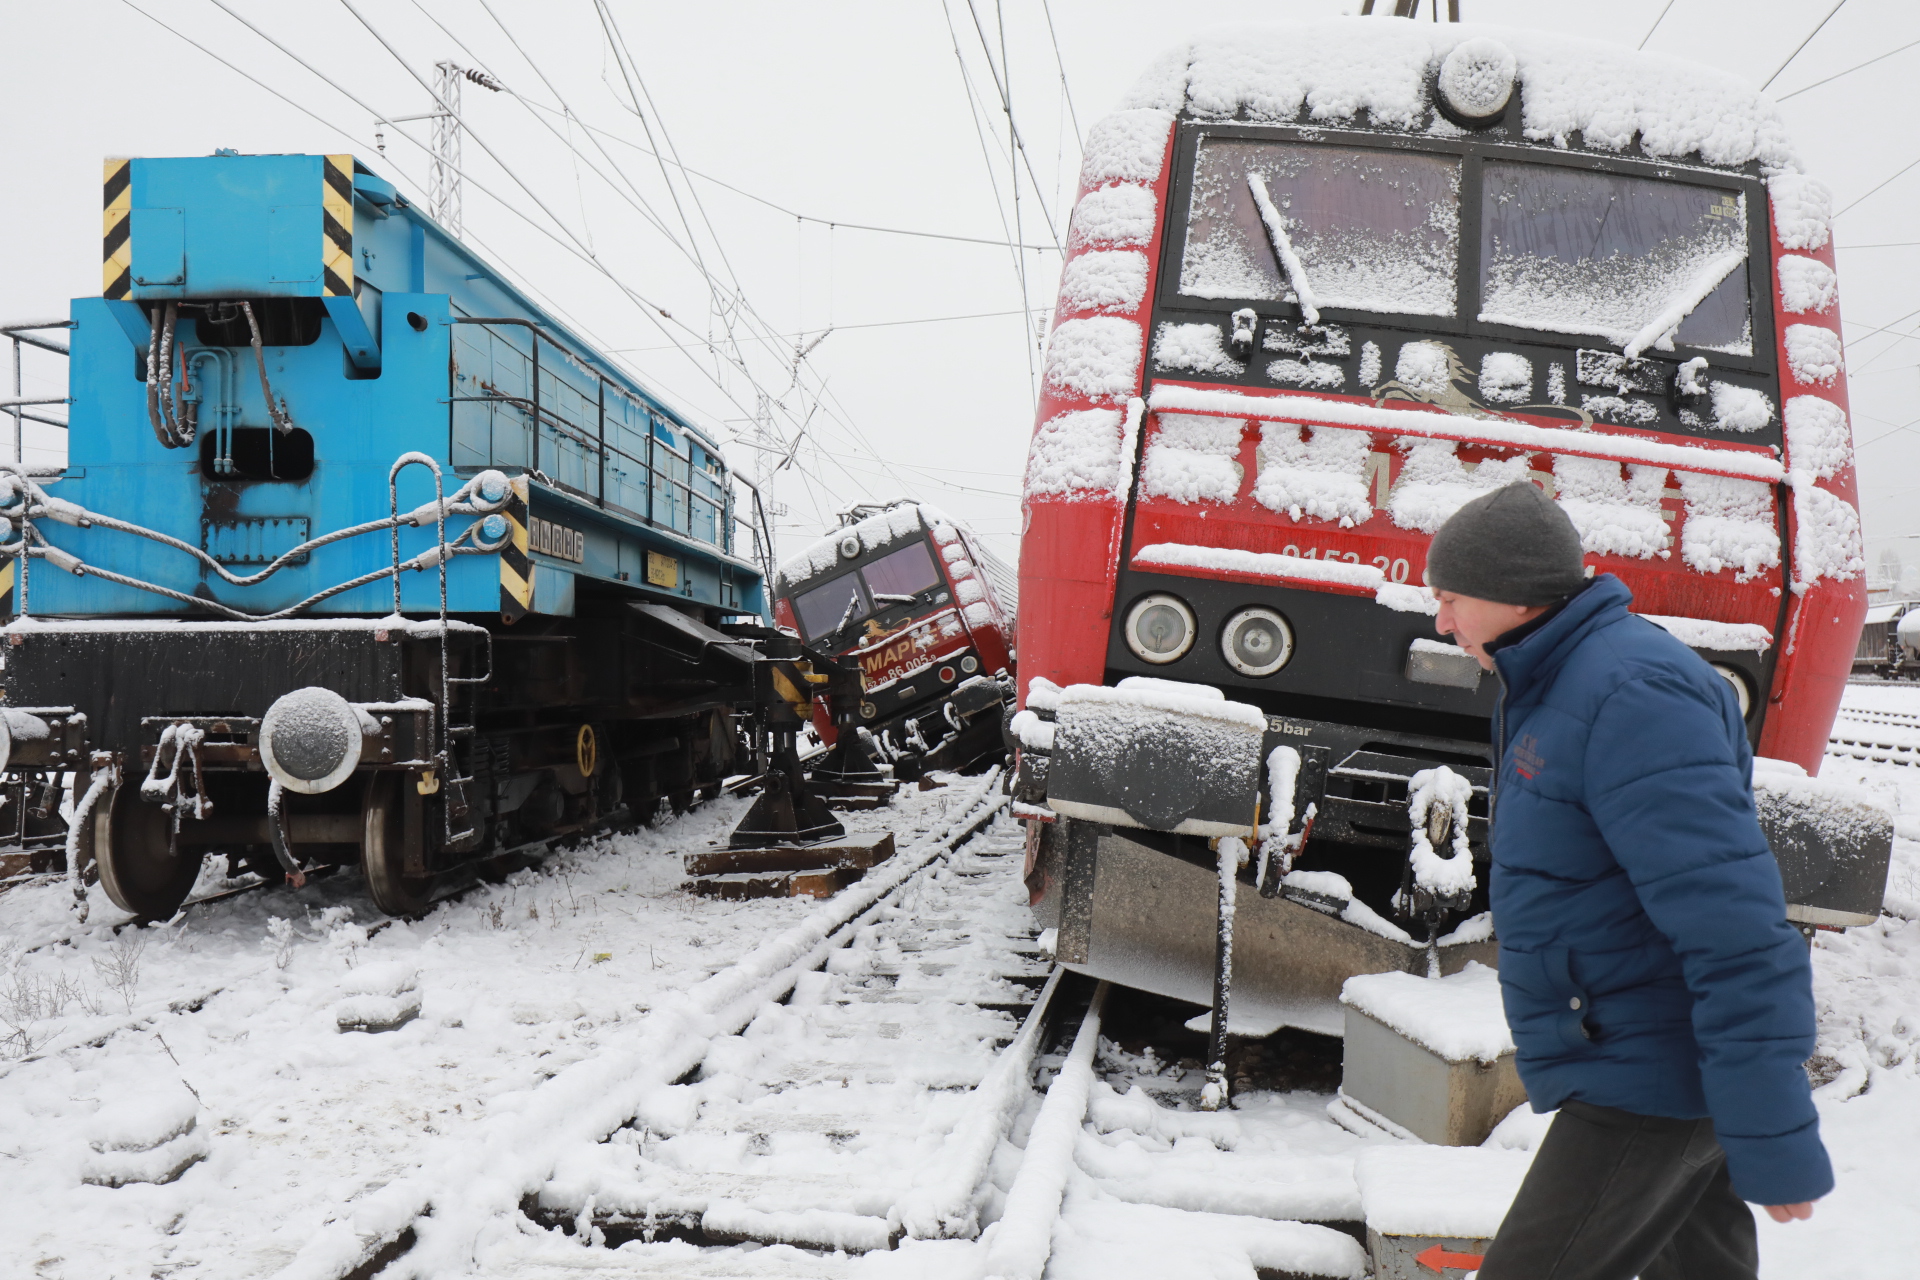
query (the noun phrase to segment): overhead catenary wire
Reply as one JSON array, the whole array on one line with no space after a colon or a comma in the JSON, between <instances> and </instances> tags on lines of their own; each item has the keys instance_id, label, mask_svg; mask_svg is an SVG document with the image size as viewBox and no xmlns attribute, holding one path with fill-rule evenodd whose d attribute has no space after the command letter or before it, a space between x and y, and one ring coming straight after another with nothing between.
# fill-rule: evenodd
<instances>
[{"instance_id":1,"label":"overhead catenary wire","mask_svg":"<svg viewBox=\"0 0 1920 1280\"><path fill-rule=\"evenodd\" d=\"M981 121L981 107L953 23L949 0L941 0L943 13L949 30L950 40L969 108L969 117L974 126L994 197L996 210L1006 233L1006 243L1015 271L1016 282L1020 290L1022 307L1030 306L1024 266L1019 257L1019 239L1013 226L1008 223L1006 209L999 187L997 173L987 141L987 132ZM1023 342L1029 369L1028 381L1030 398L1037 409L1037 371L1031 346Z\"/></svg>"},{"instance_id":2,"label":"overhead catenary wire","mask_svg":"<svg viewBox=\"0 0 1920 1280\"><path fill-rule=\"evenodd\" d=\"M1837 219L1899 178L1920 164L1920 157L1906 164L1889 176L1833 214L1833 218Z\"/></svg>"},{"instance_id":3,"label":"overhead catenary wire","mask_svg":"<svg viewBox=\"0 0 1920 1280\"><path fill-rule=\"evenodd\" d=\"M569 134L578 117L559 90L485 0L480 0L482 6L529 67L561 104L561 113L570 128L565 136L538 114L535 103L509 86L506 92L533 115L537 122L566 147L577 163L585 159L588 168L618 196L630 205L686 257L707 280L711 296L716 284L694 246L682 243L653 209L635 182L596 141L595 146L621 181L616 182L582 153ZM412 0L417 8L473 56L471 50L420 4L420 0ZM584 207L582 221L585 232Z\"/></svg>"},{"instance_id":4,"label":"overhead catenary wire","mask_svg":"<svg viewBox=\"0 0 1920 1280\"><path fill-rule=\"evenodd\" d=\"M1673 7L1676 0L1667 0L1660 13L1636 46L1636 50L1644 50L1648 42L1657 30Z\"/></svg>"},{"instance_id":5,"label":"overhead catenary wire","mask_svg":"<svg viewBox=\"0 0 1920 1280\"><path fill-rule=\"evenodd\" d=\"M989 312L883 321L839 323L832 326L832 331L873 329L1003 318L1044 314L1051 309L1043 307L1031 307L1024 310L1017 309ZM612 348L611 350L624 354L635 354L668 349L664 347L641 347L637 348ZM799 340L817 331L806 330L776 335L787 339Z\"/></svg>"},{"instance_id":6,"label":"overhead catenary wire","mask_svg":"<svg viewBox=\"0 0 1920 1280\"><path fill-rule=\"evenodd\" d=\"M564 96L560 94L552 82L538 66L525 49L514 37L490 6L485 4L485 0L480 0L483 6L501 29L503 34L513 43L521 56L555 95L560 102L564 113L568 117L569 129L577 119L571 108L565 101ZM594 133L600 134L640 151L644 154L650 154L663 165L670 164L679 169L684 173L694 174L710 180L718 182L718 179L711 179L710 175L700 175L680 162L677 155L669 157L659 153L658 144L652 149L640 147L628 140L603 130L593 130ZM829 417L859 437L861 445L884 467L892 466L887 459L877 451L852 422L850 416L845 414L843 405L840 413L835 413L831 408L828 412ZM782 451L787 455L779 467L783 470L795 460L793 450L799 447L799 434L796 434L792 447ZM623 172L618 169L618 166L596 140L595 145L597 150L601 152L615 168L617 172L621 172L623 178L632 186L632 181ZM752 193L740 192L738 188L732 188L731 184L719 183L723 186L776 208L780 207L759 197L754 197ZM544 104L537 104L521 95L515 95L527 107L539 107L546 110L553 110L549 107L544 107ZM745 308L751 311L751 303L745 299L744 294L736 292L733 299ZM710 219L708 219L703 206L700 205L695 197L696 206L701 208L702 218L707 224L711 235L712 229ZM796 383L804 381L797 366L798 362L796 359L794 374ZM829 225L830 230L839 224L831 220L821 219L812 219ZM726 313L728 308L716 306L715 310L722 314L723 320L727 318ZM607 180L604 174L599 174L597 167L592 165L590 160L589 165L603 180ZM885 228L862 228L867 229L887 231L895 231L899 229ZM895 476L896 482L906 484L904 477ZM567 138L561 138L563 144L571 146L571 141ZM763 397L768 396L763 388L759 394ZM613 32L614 38L618 38L617 26ZM643 82L640 86L642 94L645 90ZM437 25L445 29L444 24L439 23L435 20ZM737 353L734 361L737 365L739 361ZM1049 246L1033 246L1037 249L1044 248ZM586 128L592 129L581 121L580 123ZM777 403L777 397L769 397ZM909 232L906 234L929 234ZM467 48L462 41L462 48ZM576 146L573 150L577 153L578 150ZM648 98L649 106L652 99ZM667 144L671 145L670 137ZM811 417L811 410L807 416ZM637 196L637 187L634 192ZM731 327L728 332L731 336ZM418 5L418 0L413 1ZM744 373L744 366L741 367ZM817 346L818 338L815 343ZM804 351L800 354L804 355Z\"/></svg>"},{"instance_id":7,"label":"overhead catenary wire","mask_svg":"<svg viewBox=\"0 0 1920 1280\"><path fill-rule=\"evenodd\" d=\"M1011 66L1005 40L1004 8L1001 0L994 0L1000 46L1001 64L1004 74L996 77L1007 122L1009 141L1009 174L1013 203L1013 230L1016 243L1025 236L1021 211L1019 167L1014 158L1015 152L1026 162L1030 178L1033 170L1021 143L1011 104ZM1031 294L1024 257L1015 250L1011 254L1015 262L1023 305L1029 305ZM986 42L974 0L967 0L991 72L993 65L992 53ZM1035 376L1033 343L1022 342L1028 363L1030 385ZM1047 220L1050 233L1058 240L1049 216ZM1040 195L1038 183L1034 181L1035 197Z\"/></svg>"},{"instance_id":8,"label":"overhead catenary wire","mask_svg":"<svg viewBox=\"0 0 1920 1280\"><path fill-rule=\"evenodd\" d=\"M364 146L375 145L365 137L319 114L307 106L254 76L181 31L142 9L131 0L121 0L127 7L226 68L337 135ZM517 281L518 287L541 298L544 304L574 328L591 338L604 349L608 346L586 326L569 315L564 307L548 297L536 286L522 277ZM467 238L487 251L496 264L511 272L510 262L505 256L493 250L486 242L469 232ZM415 187L415 196L419 197L419 182L400 169L399 174ZM356 102L351 95L328 82L330 86ZM424 146L401 131L396 130L417 146ZM649 377L657 383L664 381L655 373ZM398 164L397 158L388 157L393 163Z\"/></svg>"},{"instance_id":9,"label":"overhead catenary wire","mask_svg":"<svg viewBox=\"0 0 1920 1280\"><path fill-rule=\"evenodd\" d=\"M772 395L748 374L738 348L732 322L734 307L757 318L757 313L743 291L739 288L738 280L721 244L704 205L689 186L689 198L699 212L710 237L714 239L717 250L733 281L732 306L722 305L718 295L717 283L709 272L702 272L707 276L714 312L726 327L729 342L735 345L732 362L755 385L758 396L755 407L777 406L792 419L795 415L783 405L780 397ZM686 172L676 152L670 157L660 151L660 143L654 140L652 128L646 124L646 119L640 107L640 98L646 98L646 109L652 111L657 121L658 110L632 62L630 53L625 46L624 38L611 14L596 0L596 10L601 18L604 32L617 59L624 59L622 76L629 76L627 83L636 114L641 116L643 127L647 127L649 142L653 144L651 150L661 167L663 180L668 181L671 189L671 180L665 168L670 163ZM843 408L839 414L828 409L828 416L859 438L861 443L883 468L890 467L889 461L868 442ZM789 390L797 388L811 392L817 405L819 392L825 387L809 389L805 387L800 358L793 361ZM676 209L680 209L683 224L691 240L696 237L675 194ZM661 135L670 151L675 148L671 138L662 124ZM522 57L532 65L531 57L516 40L516 46ZM771 335L773 326L765 325L766 335ZM803 420L799 427L799 433L804 433L805 425ZM539 72L543 82L551 83L544 74ZM797 432L793 445L797 449L799 436ZM762 341L767 341L771 352L771 341L764 336ZM501 23L503 33L512 38ZM810 410L805 417L809 420L813 414ZM789 450L789 462L793 456ZM498 24L498 15L493 15ZM759 421L757 413L754 420Z\"/></svg>"},{"instance_id":10,"label":"overhead catenary wire","mask_svg":"<svg viewBox=\"0 0 1920 1280\"><path fill-rule=\"evenodd\" d=\"M1025 169L1036 193L1042 189L1027 152L1012 109L1010 71L1005 65L1006 56L1003 12L1000 8L1000 0L996 0L996 13L1000 20L1000 41L1002 53L1002 65L996 67L988 39L974 0L966 0L991 75L1007 119L1010 144L1020 163ZM1051 214L1043 205L1042 211L1050 233L1058 246L1059 234L1053 224ZM1018 202L1017 171L1013 193L1017 214Z\"/></svg>"},{"instance_id":11,"label":"overhead catenary wire","mask_svg":"<svg viewBox=\"0 0 1920 1280\"><path fill-rule=\"evenodd\" d=\"M648 315L649 322L659 329L672 347L686 355L702 349L712 350L712 334L704 338L669 311L635 289L605 263L598 260L590 246L549 206L530 190L529 197L552 226L520 207L503 193L470 172L461 172L461 178L504 210L604 276ZM344 128L278 89L245 72L226 59L215 54L204 45L135 6L129 1L129 6L169 32L258 87L267 89L273 96L332 131L344 137L354 137L363 146L366 140L357 138L353 130ZM386 116L311 63L295 54L281 42L238 13L214 0L217 7L324 84L376 120L385 120ZM898 483L906 482L879 451L852 420L836 397L829 393L823 406L828 417L857 440L862 452L873 458L876 463L892 472ZM744 411L748 406L723 380L716 377L714 371L703 368L703 376L732 403ZM528 186L511 167L487 144L488 140L476 134L476 141L498 163L509 178L524 190ZM760 393L777 404L778 398L770 394L738 360L729 361L749 383L759 387ZM394 132L424 155L431 150L418 138L405 129L395 127ZM389 42L380 40L388 51L418 83L421 78ZM508 261L477 235L468 235L469 240L482 248L503 265ZM663 163L691 176L710 177L698 174L672 156L663 156ZM871 228L883 232L902 232L934 238L945 238L936 233L913 232L903 228ZM376 38L381 34L364 21L366 16L348 6ZM809 385L815 380L809 371L800 371L800 382ZM546 303L559 315L565 316L565 308L550 300ZM590 328L570 319L569 323L584 334L591 334ZM600 166L589 161L589 167L604 180L608 180ZM612 345L596 337L594 338L603 351L612 351ZM536 294L542 291L524 280L520 286ZM657 373L649 373L644 380L658 384L661 380ZM599 137L618 137L603 130L594 130ZM844 225L829 219L817 219L831 226ZM606 156L607 164L619 171L611 156ZM648 150L621 139L623 143L643 151ZM556 134L565 146L570 140L561 134ZM782 407L778 410L784 415L792 414L792 410ZM457 41L461 48L471 51L464 41ZM688 334L686 338L679 337L675 330ZM423 83L422 87L433 93L431 86ZM436 21L436 25L447 31L445 25ZM604 157L605 150L594 144ZM579 151L577 140L572 150ZM746 308L740 308L739 313L744 314ZM542 80L551 83L543 74ZM474 57L475 62L484 60ZM768 326L770 337L773 330Z\"/></svg>"},{"instance_id":12,"label":"overhead catenary wire","mask_svg":"<svg viewBox=\"0 0 1920 1280\"><path fill-rule=\"evenodd\" d=\"M683 354L689 354L699 347L713 350L710 337L703 337L682 322L674 318L670 312L647 299L629 286L593 255L582 247L567 227L548 210L543 209L566 233L568 239L563 239L551 229L545 226L489 187L456 166L455 171L459 173L463 180L469 182L478 190L492 198L505 210L513 214L535 230L551 239L564 250L586 262L604 275L633 301L639 304L648 315L648 319L671 340L672 336L650 312L655 311L685 331L694 339L693 343L674 342L673 346ZM384 118L369 106L309 63L300 58L257 27L229 9L218 0L211 1L240 21L252 31L322 81L376 118ZM697 360L693 362L724 397L744 411L746 407L715 371L707 369ZM423 152L429 151L425 144L402 129L396 128L396 132ZM738 371L758 388L750 372L741 366ZM759 395L766 396L764 389L759 389ZM469 239L479 243L476 237L469 235ZM405 64L395 52L395 58Z\"/></svg>"},{"instance_id":13,"label":"overhead catenary wire","mask_svg":"<svg viewBox=\"0 0 1920 1280\"><path fill-rule=\"evenodd\" d=\"M714 185L774 210L786 217L835 229L848 229L883 234L932 239L1000 248L1008 247L1008 239L962 235L907 228L884 226L803 213L692 167L666 160L689 176ZM650 156L655 154L639 144L581 120L581 126L584 131L604 137L611 142L638 150ZM1055 243L1035 243L1021 242L1014 247L1039 252L1062 253L1061 246ZM552 111L556 108L529 102L535 109Z\"/></svg>"},{"instance_id":14,"label":"overhead catenary wire","mask_svg":"<svg viewBox=\"0 0 1920 1280\"><path fill-rule=\"evenodd\" d=\"M1773 82L1799 55L1844 5L1848 0L1837 0L1825 16L1761 85L1760 89L1763 93Z\"/></svg>"},{"instance_id":15,"label":"overhead catenary wire","mask_svg":"<svg viewBox=\"0 0 1920 1280\"><path fill-rule=\"evenodd\" d=\"M475 140L515 183L528 193L535 203L564 235L564 239L464 170L454 165L454 172L509 211L577 257L590 264L632 300L640 304L651 322L665 331L651 313L656 312L687 332L701 346L712 350L710 334L703 336L624 281L591 252L563 221L536 196L510 167L506 165L480 135L468 127ZM329 77L228 7L222 0L210 1L334 89L377 118L381 115ZM447 106L433 89L352 5L349 0L340 1L445 111ZM723 395L744 409L723 381L695 361ZM425 153L430 149L402 128L395 131ZM684 353L690 354L694 347L688 344L675 344ZM752 381L751 374L741 368L742 374Z\"/></svg>"},{"instance_id":16,"label":"overhead catenary wire","mask_svg":"<svg viewBox=\"0 0 1920 1280\"><path fill-rule=\"evenodd\" d=\"M538 113L538 106L510 85L509 78L499 73L417 0L411 0L417 10L459 46L464 53L501 85L503 90L532 114L537 122L572 152L577 160L582 157L570 136L565 136ZM693 256L686 245L681 243L632 182L609 156L608 162L627 184L630 195L603 174L596 174L627 199L641 216L672 245L691 260ZM571 126L578 118L564 98L485 2L481 0L482 7L495 22L541 81L560 103L560 115Z\"/></svg>"},{"instance_id":17,"label":"overhead catenary wire","mask_svg":"<svg viewBox=\"0 0 1920 1280\"><path fill-rule=\"evenodd\" d=\"M1776 101L1782 102L1842 78L1897 54L1920 45L1920 40L1908 43L1864 61L1839 72L1780 96Z\"/></svg>"},{"instance_id":18,"label":"overhead catenary wire","mask_svg":"<svg viewBox=\"0 0 1920 1280\"><path fill-rule=\"evenodd\" d=\"M680 202L679 193L668 174L658 143L653 137L653 127L648 115L652 108L651 98L648 94L647 110L643 111L640 104L640 95L635 88L637 72L630 68L624 41L616 38L616 28L602 0L593 0L595 12L629 93L634 115L639 119L660 164L661 173L694 253L699 256L697 238Z\"/></svg>"},{"instance_id":19,"label":"overhead catenary wire","mask_svg":"<svg viewBox=\"0 0 1920 1280\"><path fill-rule=\"evenodd\" d=\"M1042 9L1059 74L1062 95L1073 130L1076 147L1084 145L1084 136L1078 122L1077 113L1074 107L1061 49L1050 9L1050 0L1042 0Z\"/></svg>"},{"instance_id":20,"label":"overhead catenary wire","mask_svg":"<svg viewBox=\"0 0 1920 1280\"><path fill-rule=\"evenodd\" d=\"M1920 315L1920 309L1916 309L1882 326L1870 329L1861 337L1868 339L1877 336L1889 336L1893 340L1863 364L1854 364L1849 373L1864 373L1876 362L1898 347L1901 342L1920 336L1912 331L1896 332L1894 328Z\"/></svg>"}]
</instances>

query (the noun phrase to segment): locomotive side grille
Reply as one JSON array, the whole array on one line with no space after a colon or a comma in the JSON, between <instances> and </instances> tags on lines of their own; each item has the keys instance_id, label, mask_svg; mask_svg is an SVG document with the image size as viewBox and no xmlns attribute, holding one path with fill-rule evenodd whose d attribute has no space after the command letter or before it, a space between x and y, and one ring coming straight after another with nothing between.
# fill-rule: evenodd
<instances>
[{"instance_id":1,"label":"locomotive side grille","mask_svg":"<svg viewBox=\"0 0 1920 1280\"><path fill-rule=\"evenodd\" d=\"M103 297L110 300L129 298L131 291L131 255L130 232L131 197L131 161L127 159L107 160L104 167L103 213Z\"/></svg>"},{"instance_id":2,"label":"locomotive side grille","mask_svg":"<svg viewBox=\"0 0 1920 1280\"><path fill-rule=\"evenodd\" d=\"M352 297L354 292L353 238L353 164L351 155L328 155L324 157L322 274L324 296Z\"/></svg>"}]
</instances>

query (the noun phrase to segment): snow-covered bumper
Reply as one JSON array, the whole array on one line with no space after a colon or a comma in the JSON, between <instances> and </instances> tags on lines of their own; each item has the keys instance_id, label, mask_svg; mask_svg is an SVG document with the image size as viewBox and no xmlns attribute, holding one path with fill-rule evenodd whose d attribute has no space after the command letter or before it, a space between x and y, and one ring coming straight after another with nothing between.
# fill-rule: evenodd
<instances>
[{"instance_id":1,"label":"snow-covered bumper","mask_svg":"<svg viewBox=\"0 0 1920 1280\"><path fill-rule=\"evenodd\" d=\"M1444 973L1497 958L1475 863L1485 860L1486 768L1472 766L1476 746L1350 726L1273 717L1202 687L1128 678L1117 687L1029 685L1028 706L1011 725L1020 745L1016 811L1033 821L1028 882L1041 915L1058 930L1058 956L1069 968L1196 1003L1208 1003L1216 981L1226 855L1252 846L1234 878L1231 924L1231 1024L1236 1033L1265 1034L1284 1024L1340 1035L1339 990L1351 975L1389 971L1427 972L1434 950Z\"/></svg>"},{"instance_id":2,"label":"snow-covered bumper","mask_svg":"<svg viewBox=\"0 0 1920 1280\"><path fill-rule=\"evenodd\" d=\"M1807 777L1797 765L1758 757L1754 771L1754 794L1761 826L1781 870L1789 920L1803 927L1841 928L1871 924L1880 914L1889 871L1894 833L1892 816L1874 797L1858 789Z\"/></svg>"}]
</instances>

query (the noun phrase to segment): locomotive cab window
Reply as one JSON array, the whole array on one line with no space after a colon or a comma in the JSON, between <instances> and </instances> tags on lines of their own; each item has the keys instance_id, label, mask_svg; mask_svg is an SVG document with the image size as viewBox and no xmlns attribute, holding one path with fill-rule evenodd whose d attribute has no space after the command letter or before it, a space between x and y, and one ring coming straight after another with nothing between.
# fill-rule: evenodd
<instances>
[{"instance_id":1,"label":"locomotive cab window","mask_svg":"<svg viewBox=\"0 0 1920 1280\"><path fill-rule=\"evenodd\" d=\"M883 606L890 603L905 603L939 583L940 576L927 545L918 541L901 548L864 567L860 572L874 601Z\"/></svg>"},{"instance_id":2,"label":"locomotive cab window","mask_svg":"<svg viewBox=\"0 0 1920 1280\"><path fill-rule=\"evenodd\" d=\"M1570 167L1489 162L1483 166L1480 289L1480 321L1605 339L1622 346L1673 311L1686 311L1673 338L1680 345L1746 356L1753 352L1746 271L1747 223L1744 195L1723 189Z\"/></svg>"},{"instance_id":3,"label":"locomotive cab window","mask_svg":"<svg viewBox=\"0 0 1920 1280\"><path fill-rule=\"evenodd\" d=\"M803 633L810 641L839 630L850 623L865 617L872 612L872 606L857 572L843 575L795 596L793 605Z\"/></svg>"},{"instance_id":4,"label":"locomotive cab window","mask_svg":"<svg viewBox=\"0 0 1920 1280\"><path fill-rule=\"evenodd\" d=\"M808 641L829 635L888 608L917 604L919 596L942 585L942 579L927 543L916 541L899 548L853 572L842 575L793 597L793 608Z\"/></svg>"},{"instance_id":5,"label":"locomotive cab window","mask_svg":"<svg viewBox=\"0 0 1920 1280\"><path fill-rule=\"evenodd\" d=\"M1318 306L1373 312L1449 316L1455 313L1460 231L1460 162L1455 156L1295 143L1202 137L1196 150L1186 242L1179 277L1179 292L1195 298L1299 301L1295 279L1283 260L1283 244L1292 252ZM1280 226L1270 229L1263 214L1261 192Z\"/></svg>"}]
</instances>

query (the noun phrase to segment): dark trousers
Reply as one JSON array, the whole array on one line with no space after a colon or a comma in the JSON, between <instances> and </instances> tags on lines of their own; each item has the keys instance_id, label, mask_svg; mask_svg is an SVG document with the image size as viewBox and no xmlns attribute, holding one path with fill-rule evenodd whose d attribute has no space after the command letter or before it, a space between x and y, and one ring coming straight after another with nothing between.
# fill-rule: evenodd
<instances>
[{"instance_id":1,"label":"dark trousers","mask_svg":"<svg viewBox=\"0 0 1920 1280\"><path fill-rule=\"evenodd\" d=\"M1700 1280L1755 1280L1758 1256L1753 1211L1733 1192L1711 1121L1644 1116L1569 1100L1560 1108L1478 1273L1480 1280Z\"/></svg>"}]
</instances>

